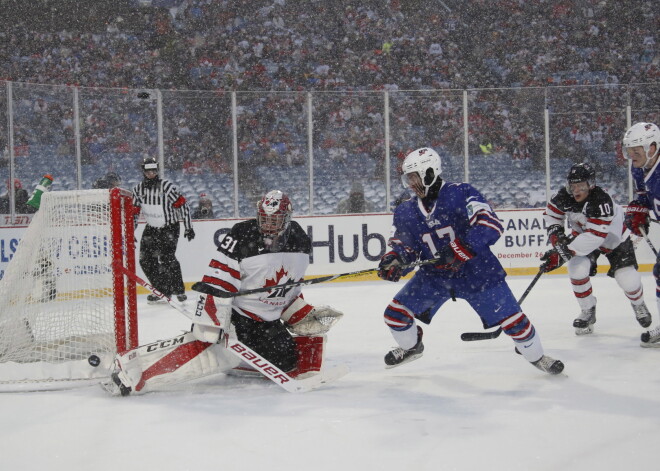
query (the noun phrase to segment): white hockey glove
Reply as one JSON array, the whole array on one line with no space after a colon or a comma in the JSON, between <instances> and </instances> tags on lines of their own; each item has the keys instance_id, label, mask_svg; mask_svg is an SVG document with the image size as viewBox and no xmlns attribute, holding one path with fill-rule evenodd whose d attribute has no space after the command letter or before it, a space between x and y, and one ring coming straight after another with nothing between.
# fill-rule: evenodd
<instances>
[{"instance_id":1,"label":"white hockey glove","mask_svg":"<svg viewBox=\"0 0 660 471\"><path fill-rule=\"evenodd\" d=\"M227 331L230 325L232 312L231 299L218 298L205 294L200 294L195 311L195 316L200 321L193 321L192 332L196 339L208 343L217 343L222 336L223 331Z\"/></svg>"}]
</instances>

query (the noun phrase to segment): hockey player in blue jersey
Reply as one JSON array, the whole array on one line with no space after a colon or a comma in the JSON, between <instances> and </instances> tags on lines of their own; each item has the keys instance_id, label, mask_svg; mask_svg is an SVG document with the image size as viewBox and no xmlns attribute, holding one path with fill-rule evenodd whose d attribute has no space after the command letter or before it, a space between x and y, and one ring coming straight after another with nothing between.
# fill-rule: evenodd
<instances>
[{"instance_id":1,"label":"hockey player in blue jersey","mask_svg":"<svg viewBox=\"0 0 660 471\"><path fill-rule=\"evenodd\" d=\"M380 260L378 276L383 279L396 282L411 270L402 270L400 266L418 259L440 258L438 265L423 265L397 294L385 310L385 321L398 345L385 356L386 368L392 368L421 357L423 353L422 328L416 324L418 320L428 324L441 306L450 299L460 298L466 300L480 317L485 328L500 326L514 341L517 352L539 369L550 374L560 374L564 367L563 363L544 354L539 336L531 322L521 309L505 280L506 273L489 247L502 236L503 228L501 222L484 198L475 188L466 183L449 183L441 178L441 158L432 148L420 148L409 154L402 164L402 180L417 196L400 204L395 210L392 231L389 241L391 249Z\"/></svg>"},{"instance_id":2,"label":"hockey player in blue jersey","mask_svg":"<svg viewBox=\"0 0 660 471\"><path fill-rule=\"evenodd\" d=\"M638 236L643 236L649 232L649 212L653 211L656 219L660 218L660 171L658 164L660 160L660 130L655 123L641 122L635 124L626 131L623 141L623 149L625 157L631 160L631 171L636 195L636 199L630 202L626 211L626 224L633 233ZM660 347L660 325L641 335L641 347ZM660 259L656 259L653 271L656 281L656 300L660 312Z\"/></svg>"}]
</instances>

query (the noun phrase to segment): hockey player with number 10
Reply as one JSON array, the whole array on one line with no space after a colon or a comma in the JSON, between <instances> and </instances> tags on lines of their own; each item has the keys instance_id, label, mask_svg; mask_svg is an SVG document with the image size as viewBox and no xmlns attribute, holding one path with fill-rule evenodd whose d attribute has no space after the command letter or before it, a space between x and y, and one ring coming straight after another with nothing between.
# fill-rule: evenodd
<instances>
[{"instance_id":1,"label":"hockey player with number 10","mask_svg":"<svg viewBox=\"0 0 660 471\"><path fill-rule=\"evenodd\" d=\"M607 257L611 267L607 275L614 278L629 300L638 323L643 327L648 327L652 323L651 315L643 299L643 288L633 245L630 236L630 231L624 226L624 211L605 190L596 185L596 172L589 163L580 163L572 166L567 175L566 185L553 195L544 212L544 220L547 228L548 238L554 248L543 255L545 271L550 272L567 262L568 271L573 292L582 311L573 322L576 335L592 334L596 318L596 298L593 293L590 277L596 275L598 257L602 253ZM566 222L571 230L570 236L566 236L565 229Z\"/></svg>"},{"instance_id":2,"label":"hockey player with number 10","mask_svg":"<svg viewBox=\"0 0 660 471\"><path fill-rule=\"evenodd\" d=\"M450 299L460 298L466 300L479 316L485 328L500 326L514 341L517 352L539 369L550 374L558 374L563 371L564 363L545 355L539 336L530 320L523 312L505 280L506 273L490 248L502 235L503 229L501 222L484 198L475 188L466 183L450 183L441 179L441 158L432 148L420 148L409 154L402 164L402 179L404 186L412 189L416 196L395 208L392 231L389 241L391 249L381 259L378 276L386 280L396 282L410 270L404 271L400 266L417 260L440 259L437 265L423 265L397 294L385 310L384 318L398 346L384 356L386 367L391 368L419 358L423 354L422 328L416 325L418 320L428 324L442 305Z\"/></svg>"},{"instance_id":3,"label":"hockey player with number 10","mask_svg":"<svg viewBox=\"0 0 660 471\"><path fill-rule=\"evenodd\" d=\"M303 299L300 286L288 287L228 298L213 296L212 292L236 293L240 291L284 284L302 279L308 266L311 242L307 234L297 222L291 220L293 207L287 195L277 189L267 193L257 204L257 218L237 223L223 239L202 280L203 291L207 293L199 296L195 316L216 320L219 327L200 322L194 323L191 331L173 339L146 345L117 356L111 382L104 387L112 393L124 395L147 392L167 385L218 373L260 375L258 371L237 359L222 343L224 336L235 338L291 377L300 378L320 372L327 331L342 317L342 313L327 306L312 306Z\"/></svg>"}]
</instances>

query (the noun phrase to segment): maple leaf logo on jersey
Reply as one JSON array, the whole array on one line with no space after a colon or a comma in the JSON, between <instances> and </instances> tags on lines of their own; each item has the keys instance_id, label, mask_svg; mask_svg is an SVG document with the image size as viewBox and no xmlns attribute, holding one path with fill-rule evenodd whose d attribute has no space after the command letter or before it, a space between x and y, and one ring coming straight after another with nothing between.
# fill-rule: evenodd
<instances>
[{"instance_id":1,"label":"maple leaf logo on jersey","mask_svg":"<svg viewBox=\"0 0 660 471\"><path fill-rule=\"evenodd\" d=\"M287 273L282 266L275 274L273 278L266 279L264 287L275 286L286 283L290 280ZM282 286L284 287L275 288L269 292L268 298L283 297L294 287L290 287Z\"/></svg>"}]
</instances>

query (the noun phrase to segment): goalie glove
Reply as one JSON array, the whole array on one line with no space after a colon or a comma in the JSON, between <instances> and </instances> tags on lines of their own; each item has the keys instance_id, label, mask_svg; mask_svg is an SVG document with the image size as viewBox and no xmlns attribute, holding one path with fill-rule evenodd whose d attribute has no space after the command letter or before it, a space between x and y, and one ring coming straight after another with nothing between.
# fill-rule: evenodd
<instances>
[{"instance_id":1,"label":"goalie glove","mask_svg":"<svg viewBox=\"0 0 660 471\"><path fill-rule=\"evenodd\" d=\"M439 269L457 271L461 268L463 264L471 259L475 256L470 246L465 242L459 239L455 239L436 253L435 257L441 260L435 267Z\"/></svg>"},{"instance_id":2,"label":"goalie glove","mask_svg":"<svg viewBox=\"0 0 660 471\"><path fill-rule=\"evenodd\" d=\"M626 210L625 217L625 225L637 236L644 236L640 228L644 228L644 232L648 234L649 228L649 209L638 201L636 200L630 202Z\"/></svg>"},{"instance_id":3,"label":"goalie glove","mask_svg":"<svg viewBox=\"0 0 660 471\"><path fill-rule=\"evenodd\" d=\"M280 317L287 327L293 334L306 336L321 335L327 333L331 327L339 321L344 314L328 306L319 306L315 307L307 303L301 295L292 302L282 313Z\"/></svg>"},{"instance_id":4,"label":"goalie glove","mask_svg":"<svg viewBox=\"0 0 660 471\"><path fill-rule=\"evenodd\" d=\"M343 317L343 313L336 310L328 306L317 306L301 321L292 325L288 325L289 330L295 335L306 336L316 336L325 334Z\"/></svg>"},{"instance_id":5,"label":"goalie glove","mask_svg":"<svg viewBox=\"0 0 660 471\"><path fill-rule=\"evenodd\" d=\"M195 312L195 318L198 321L193 321L193 325L191 330L193 335L197 340L208 343L218 343L222 335L223 331L228 331L230 326L232 312L231 299L215 298L211 295L201 294L198 299Z\"/></svg>"}]
</instances>

